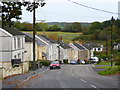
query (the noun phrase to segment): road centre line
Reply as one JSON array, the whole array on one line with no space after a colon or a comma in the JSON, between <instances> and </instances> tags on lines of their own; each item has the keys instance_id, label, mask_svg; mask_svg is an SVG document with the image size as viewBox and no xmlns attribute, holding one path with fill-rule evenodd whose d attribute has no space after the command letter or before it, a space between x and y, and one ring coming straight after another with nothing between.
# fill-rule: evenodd
<instances>
[{"instance_id":1,"label":"road centre line","mask_svg":"<svg viewBox=\"0 0 120 90\"><path fill-rule=\"evenodd\" d=\"M86 82L88 82L82 79L80 79L81 81Z\"/></svg>"},{"instance_id":2,"label":"road centre line","mask_svg":"<svg viewBox=\"0 0 120 90\"><path fill-rule=\"evenodd\" d=\"M91 84L89 85L93 87L93 88L97 88L97 87Z\"/></svg>"}]
</instances>

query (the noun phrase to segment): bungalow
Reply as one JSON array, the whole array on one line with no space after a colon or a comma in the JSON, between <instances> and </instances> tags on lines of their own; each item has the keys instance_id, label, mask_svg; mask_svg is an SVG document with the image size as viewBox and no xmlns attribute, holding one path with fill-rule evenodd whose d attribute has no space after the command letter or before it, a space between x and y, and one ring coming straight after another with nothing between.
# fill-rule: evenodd
<instances>
[{"instance_id":1,"label":"bungalow","mask_svg":"<svg viewBox=\"0 0 120 90\"><path fill-rule=\"evenodd\" d=\"M25 61L24 57L25 53L25 35L18 30L12 27L4 27L4 29L0 28L0 43L1 41L0 48L1 46L0 51L0 66L1 64L0 68L1 67L0 71L1 69L3 72L2 78L3 76L3 78L14 74L18 74L23 73L27 71L28 71L27 64Z\"/></svg>"}]
</instances>

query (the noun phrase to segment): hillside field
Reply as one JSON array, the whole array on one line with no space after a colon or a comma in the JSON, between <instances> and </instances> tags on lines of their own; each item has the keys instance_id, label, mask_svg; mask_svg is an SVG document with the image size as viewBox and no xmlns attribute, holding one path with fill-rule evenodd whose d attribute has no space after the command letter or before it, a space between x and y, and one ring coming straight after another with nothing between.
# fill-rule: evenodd
<instances>
[{"instance_id":1,"label":"hillside field","mask_svg":"<svg viewBox=\"0 0 120 90\"><path fill-rule=\"evenodd\" d=\"M37 31L37 34L40 35L47 35L47 36L52 38L53 36L55 39L59 36L62 36L63 41L67 43L71 41L75 38L81 35L83 33L78 33L64 32L45 32ZM33 32L31 31L25 31L31 33Z\"/></svg>"}]
</instances>

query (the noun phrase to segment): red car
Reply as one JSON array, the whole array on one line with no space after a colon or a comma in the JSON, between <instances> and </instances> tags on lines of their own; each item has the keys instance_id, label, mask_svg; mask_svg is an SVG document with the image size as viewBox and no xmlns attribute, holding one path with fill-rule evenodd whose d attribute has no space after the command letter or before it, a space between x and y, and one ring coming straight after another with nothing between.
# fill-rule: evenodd
<instances>
[{"instance_id":1,"label":"red car","mask_svg":"<svg viewBox=\"0 0 120 90\"><path fill-rule=\"evenodd\" d=\"M60 69L61 68L60 65L59 61L53 61L52 63L51 61L50 68L51 69L57 68Z\"/></svg>"}]
</instances>

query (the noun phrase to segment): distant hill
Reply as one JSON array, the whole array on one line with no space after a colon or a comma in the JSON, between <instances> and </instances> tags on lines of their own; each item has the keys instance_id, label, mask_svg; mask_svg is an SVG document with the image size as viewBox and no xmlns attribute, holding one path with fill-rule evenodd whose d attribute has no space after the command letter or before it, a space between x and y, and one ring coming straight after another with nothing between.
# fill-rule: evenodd
<instances>
[{"instance_id":1,"label":"distant hill","mask_svg":"<svg viewBox=\"0 0 120 90\"><path fill-rule=\"evenodd\" d=\"M47 22L48 25L52 25L56 24L61 28L63 28L66 24L70 24L74 22ZM79 22L83 25L81 26L86 26L86 27L90 25L92 23L84 22Z\"/></svg>"}]
</instances>

